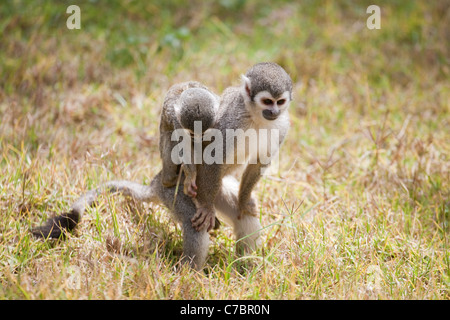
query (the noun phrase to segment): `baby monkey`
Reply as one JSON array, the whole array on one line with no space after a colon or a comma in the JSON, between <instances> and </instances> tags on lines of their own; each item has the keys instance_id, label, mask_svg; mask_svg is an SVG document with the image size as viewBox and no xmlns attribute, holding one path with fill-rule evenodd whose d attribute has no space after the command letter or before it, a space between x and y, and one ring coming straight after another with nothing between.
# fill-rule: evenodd
<instances>
[{"instance_id":1,"label":"baby monkey","mask_svg":"<svg viewBox=\"0 0 450 320\"><path fill-rule=\"evenodd\" d=\"M189 142L192 148L192 139L201 139L201 136L195 136L195 134L202 134L208 129L214 126L217 112L219 105L219 97L214 94L205 86L198 82L190 81L173 85L167 93L164 101L161 115L160 130L160 153L162 160L162 183L164 187L172 187L176 185L181 169L185 175L183 192L192 198L196 207L197 184L196 186L197 169L194 160L194 152L191 152L191 157L186 160L184 156L181 167L178 162L174 162L173 155L178 159L180 155L175 149L179 143L176 138L180 138L173 134L175 130L182 129L187 136L191 138ZM201 132L198 128L201 123ZM197 131L196 130L196 121L197 123Z\"/></svg>"}]
</instances>

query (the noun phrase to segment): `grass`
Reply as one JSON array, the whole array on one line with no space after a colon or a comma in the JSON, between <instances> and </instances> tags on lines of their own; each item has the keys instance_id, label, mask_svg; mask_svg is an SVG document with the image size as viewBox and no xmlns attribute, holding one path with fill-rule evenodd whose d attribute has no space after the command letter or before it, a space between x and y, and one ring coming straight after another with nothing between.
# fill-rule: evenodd
<instances>
[{"instance_id":1,"label":"grass","mask_svg":"<svg viewBox=\"0 0 450 320\"><path fill-rule=\"evenodd\" d=\"M162 5L135 1L80 1L82 30L67 30L64 2L42 1L9 1L0 8L0 299L450 299L449 105L450 101L449 2L381 2L381 30L370 30L365 27L369 2L334 1L318 2L221 1L214 3L167 1ZM218 93L239 82L239 76L254 63L268 60L280 63L294 79L294 101L290 108L292 125L280 157L280 174L262 179L253 193L259 198L264 246L253 256L236 258L231 229L223 227L212 235L213 242L204 272L197 273L179 266L182 243L180 228L171 222L164 207L129 203L119 197L105 196L85 216L79 229L64 242L43 242L32 237L29 230L53 214L64 212L81 193L109 179L129 179L147 184L161 167L158 150L158 121L164 95L171 84L190 79L200 80Z\"/></svg>"}]
</instances>

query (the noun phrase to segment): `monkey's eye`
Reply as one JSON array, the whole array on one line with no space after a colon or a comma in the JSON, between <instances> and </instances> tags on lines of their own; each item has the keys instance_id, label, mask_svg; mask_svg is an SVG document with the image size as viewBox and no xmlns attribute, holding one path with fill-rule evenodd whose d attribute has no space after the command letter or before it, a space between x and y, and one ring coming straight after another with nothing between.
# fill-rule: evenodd
<instances>
[{"instance_id":1,"label":"monkey's eye","mask_svg":"<svg viewBox=\"0 0 450 320\"><path fill-rule=\"evenodd\" d=\"M262 100L263 104L268 105L268 106L273 104L273 101L270 99L266 99Z\"/></svg>"},{"instance_id":2,"label":"monkey's eye","mask_svg":"<svg viewBox=\"0 0 450 320\"><path fill-rule=\"evenodd\" d=\"M277 105L283 105L286 101L286 99L281 99L277 101Z\"/></svg>"}]
</instances>

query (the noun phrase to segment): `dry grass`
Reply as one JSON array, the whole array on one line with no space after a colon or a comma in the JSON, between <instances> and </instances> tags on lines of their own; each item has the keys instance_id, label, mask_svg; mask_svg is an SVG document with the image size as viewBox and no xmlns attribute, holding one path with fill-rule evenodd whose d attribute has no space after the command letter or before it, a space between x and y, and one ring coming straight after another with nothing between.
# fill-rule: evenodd
<instances>
[{"instance_id":1,"label":"dry grass","mask_svg":"<svg viewBox=\"0 0 450 320\"><path fill-rule=\"evenodd\" d=\"M449 84L450 7L446 1L408 4L399 2L382 4L382 30L368 30L365 26L367 4L353 4L348 1L298 4L283 2L260 5L261 1L223 1L219 4L203 6L169 0L163 7L131 1L101 3L81 2L82 29L74 32L65 28L65 5L44 1L12 1L0 8L0 118L0 299L436 299L450 299L449 202L450 159ZM260 201L264 240L263 248L256 255L236 260L231 230L225 226L214 234L209 259L202 274L178 266L182 243L179 228L169 220L165 208L128 203L118 197L104 197L85 217L78 231L65 242L43 242L32 238L28 229L43 222L49 215L64 212L81 193L109 179L126 179L148 183L161 167L158 151L158 118L165 91L175 82L197 79L219 92L236 82L249 66L264 59L281 63L293 77L295 100L291 107L292 127L280 158L280 175L262 179L254 192Z\"/></svg>"}]
</instances>

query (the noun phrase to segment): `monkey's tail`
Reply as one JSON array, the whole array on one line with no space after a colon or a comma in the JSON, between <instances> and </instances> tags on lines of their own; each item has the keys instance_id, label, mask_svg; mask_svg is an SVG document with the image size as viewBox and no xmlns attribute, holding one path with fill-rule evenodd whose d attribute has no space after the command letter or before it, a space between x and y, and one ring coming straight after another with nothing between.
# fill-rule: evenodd
<instances>
[{"instance_id":1,"label":"monkey's tail","mask_svg":"<svg viewBox=\"0 0 450 320\"><path fill-rule=\"evenodd\" d=\"M64 238L67 231L72 231L79 223L86 208L91 206L96 200L99 194L104 191L110 193L115 193L117 192L141 202L157 202L158 199L154 191L154 187L151 185L149 186L143 185L133 182L123 180L121 181L112 181L108 182L96 189L87 192L79 198L77 200L72 206L69 212L60 215L49 219L42 225L32 229L31 231L34 236L47 239L50 238Z\"/></svg>"}]
</instances>

